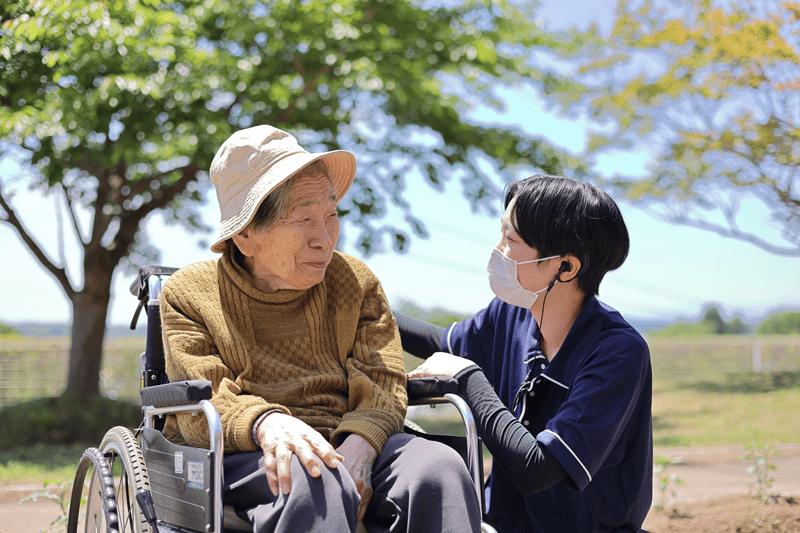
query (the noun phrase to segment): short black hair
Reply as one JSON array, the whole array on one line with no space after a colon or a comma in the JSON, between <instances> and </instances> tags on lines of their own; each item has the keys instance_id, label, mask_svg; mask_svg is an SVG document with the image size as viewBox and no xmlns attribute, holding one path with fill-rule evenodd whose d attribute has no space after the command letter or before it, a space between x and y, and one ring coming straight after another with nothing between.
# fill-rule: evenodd
<instances>
[{"instance_id":1,"label":"short black hair","mask_svg":"<svg viewBox=\"0 0 800 533\"><path fill-rule=\"evenodd\" d=\"M579 288L587 295L596 295L599 291L599 286L606 272L619 268L626 259L630 245L628 232L621 213L617 205L609 195L592 185L573 178L545 175L536 175L520 181L512 182L507 185L505 195L505 208L514 200L511 216L511 222L516 232L525 243L538 251L540 257L557 256L571 254L580 259L582 265L577 277Z\"/></svg>"}]
</instances>

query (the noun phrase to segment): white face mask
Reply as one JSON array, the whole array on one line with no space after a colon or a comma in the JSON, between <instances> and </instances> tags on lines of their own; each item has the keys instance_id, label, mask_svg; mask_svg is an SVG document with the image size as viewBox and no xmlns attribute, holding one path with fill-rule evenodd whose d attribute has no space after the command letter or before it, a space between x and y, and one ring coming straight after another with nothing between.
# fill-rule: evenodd
<instances>
[{"instance_id":1,"label":"white face mask","mask_svg":"<svg viewBox=\"0 0 800 533\"><path fill-rule=\"evenodd\" d=\"M535 292L524 289L519 283L517 271L517 265L544 261L559 256L552 256L540 259L520 262L509 258L495 247L491 253L487 268L490 286L495 295L506 303L528 309L532 307L540 293L548 289L547 287Z\"/></svg>"}]
</instances>

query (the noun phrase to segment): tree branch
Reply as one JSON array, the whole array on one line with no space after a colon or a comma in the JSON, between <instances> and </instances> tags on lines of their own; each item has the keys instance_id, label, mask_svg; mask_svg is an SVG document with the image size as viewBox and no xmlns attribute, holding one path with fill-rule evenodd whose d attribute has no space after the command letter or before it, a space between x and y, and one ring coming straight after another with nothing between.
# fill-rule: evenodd
<instances>
[{"instance_id":1,"label":"tree branch","mask_svg":"<svg viewBox=\"0 0 800 533\"><path fill-rule=\"evenodd\" d=\"M64 186L62 181L61 185L61 189L63 193L70 217L72 221L73 227L80 242L85 246L86 242L84 239L83 234L81 229L69 194L66 187Z\"/></svg>"},{"instance_id":2,"label":"tree branch","mask_svg":"<svg viewBox=\"0 0 800 533\"><path fill-rule=\"evenodd\" d=\"M101 168L97 165L83 163L79 161L75 160L68 160L60 159L57 163L66 169L71 169L83 171L93 176L97 176L100 172Z\"/></svg>"},{"instance_id":3,"label":"tree branch","mask_svg":"<svg viewBox=\"0 0 800 533\"><path fill-rule=\"evenodd\" d=\"M17 216L14 210L8 203L0 189L0 206L6 213L6 218L0 217L0 221L5 222L15 228L22 239L37 259L56 279L60 284L68 297L72 302L76 293L70 282L65 269L57 266L50 260L42 249L28 232Z\"/></svg>"},{"instance_id":4,"label":"tree branch","mask_svg":"<svg viewBox=\"0 0 800 533\"><path fill-rule=\"evenodd\" d=\"M154 210L163 208L179 194L185 190L188 184L196 179L200 167L193 162L185 166L175 169L169 172L181 171L182 177L172 184L162 189L160 196L132 211L129 211L127 215L120 217L120 229L114 241L115 245L110 256L116 265L127 254L142 220Z\"/></svg>"},{"instance_id":5,"label":"tree branch","mask_svg":"<svg viewBox=\"0 0 800 533\"><path fill-rule=\"evenodd\" d=\"M743 231L735 227L727 227L704 220L683 216L670 217L658 214L659 217L668 222L713 232L724 237L731 238L748 242L772 254L790 257L800 257L800 247L796 247L780 246L767 241L755 234Z\"/></svg>"},{"instance_id":6,"label":"tree branch","mask_svg":"<svg viewBox=\"0 0 800 533\"><path fill-rule=\"evenodd\" d=\"M96 191L96 198L94 204L94 215L93 219L90 240L84 245L87 249L87 253L92 253L101 247L101 242L110 223L111 217L103 213L103 206L105 206L109 195L110 187L108 170L97 174L98 184Z\"/></svg>"},{"instance_id":7,"label":"tree branch","mask_svg":"<svg viewBox=\"0 0 800 533\"><path fill-rule=\"evenodd\" d=\"M154 181L159 181L177 171L181 171L184 167L176 168L161 172L141 179L134 183L129 183L130 192L126 196L126 198L132 198L149 191L151 187L150 184Z\"/></svg>"}]
</instances>

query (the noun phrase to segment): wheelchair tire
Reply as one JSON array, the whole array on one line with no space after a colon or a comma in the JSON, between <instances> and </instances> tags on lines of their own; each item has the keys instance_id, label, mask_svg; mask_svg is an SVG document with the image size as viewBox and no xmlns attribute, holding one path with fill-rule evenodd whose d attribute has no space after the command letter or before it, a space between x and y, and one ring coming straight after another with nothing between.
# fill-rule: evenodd
<instances>
[{"instance_id":1,"label":"wheelchair tire","mask_svg":"<svg viewBox=\"0 0 800 533\"><path fill-rule=\"evenodd\" d=\"M136 495L139 490L150 490L149 478L140 447L134 435L129 429L119 426L111 429L107 432L102 441L99 449L109 463L114 480L119 519L119 533L151 533L152 529L149 523L145 519L136 500Z\"/></svg>"},{"instance_id":2,"label":"wheelchair tire","mask_svg":"<svg viewBox=\"0 0 800 533\"><path fill-rule=\"evenodd\" d=\"M73 487L67 533L136 533L151 533L152 529L150 525L145 519L136 501L136 493L142 489L149 491L150 487L147 471L139 444L131 431L123 427L114 427L106 433L98 449L99 458L92 456L91 461L95 466L89 487L89 492L85 506L83 529L78 529L76 497L79 505L83 489L84 478L89 465L82 460ZM102 458L102 466L96 463Z\"/></svg>"},{"instance_id":3,"label":"wheelchair tire","mask_svg":"<svg viewBox=\"0 0 800 533\"><path fill-rule=\"evenodd\" d=\"M67 533L78 533L81 508L84 503L84 485L86 476L91 466L93 470L90 495L85 502L85 513L82 525L85 532L92 531L114 533L119 533L119 528L114 483L108 463L102 453L96 448L89 448L83 452L72 486L67 526Z\"/></svg>"}]
</instances>

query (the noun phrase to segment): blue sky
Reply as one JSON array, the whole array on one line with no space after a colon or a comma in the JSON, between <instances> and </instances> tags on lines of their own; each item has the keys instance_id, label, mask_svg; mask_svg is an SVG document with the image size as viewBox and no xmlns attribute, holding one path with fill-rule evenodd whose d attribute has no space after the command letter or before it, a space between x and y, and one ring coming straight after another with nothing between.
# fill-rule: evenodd
<instances>
[{"instance_id":1,"label":"blue sky","mask_svg":"<svg viewBox=\"0 0 800 533\"><path fill-rule=\"evenodd\" d=\"M600 298L634 320L696 319L707 302L720 305L726 319L738 314L753 322L778 309L800 309L800 259L774 256L754 246L695 229L675 226L655 220L634 206L620 202L631 236L631 252L624 266L608 275L601 286ZM406 299L424 307L438 306L466 314L484 307L492 297L484 272L489 253L499 237L499 217L473 214L457 183L451 183L443 194L435 192L426 185L409 181L407 197L415 214L425 222L432 237L426 240L413 239L409 254L390 253L365 259L380 279L393 306ZM69 322L71 311L66 297L7 225L0 225L0 243L4 252L0 272L5 287L0 293L0 322L42 321ZM586 124L557 118L539 108L534 92L518 91L505 94L509 105L504 114L479 110L474 116L480 120L513 123L568 150L579 151L585 141ZM147 221L151 241L162 253L161 263L178 266L216 256L194 244L197 239L178 227L165 227L157 215ZM584 26L592 20L606 26L611 19L612 1L546 0L539 12L549 27ZM54 258L58 256L54 202L19 190L14 202L29 228ZM128 324L136 303L127 291L130 278L116 275L110 317L111 324ZM765 237L777 237L778 231L770 222L767 208L755 201L741 205L746 226ZM646 158L645 154L623 154L603 160L596 171L608 175L616 168L624 167L629 172L642 171ZM214 226L219 217L213 192L203 213L209 225ZM67 240L65 250L71 271L77 275L81 259L71 251L76 245ZM345 226L343 251L358 255L348 242ZM9 164L0 167L4 180L13 169Z\"/></svg>"}]
</instances>

